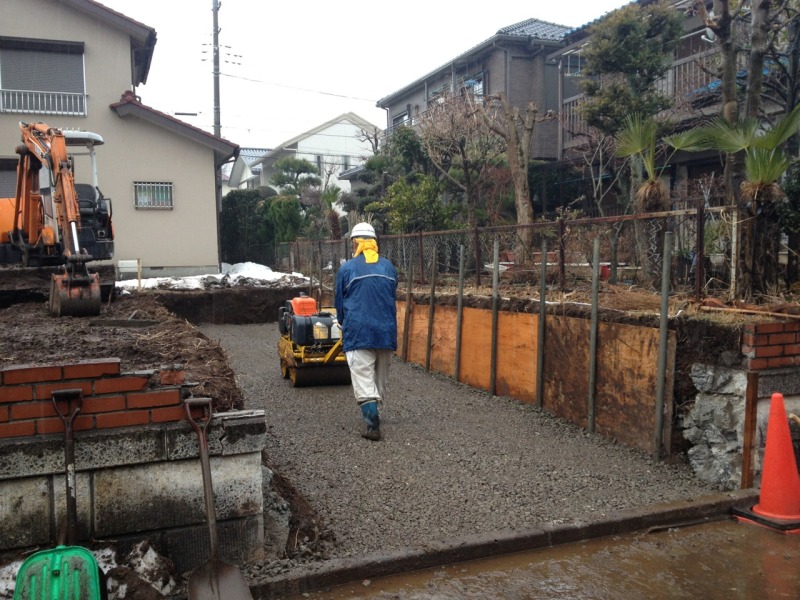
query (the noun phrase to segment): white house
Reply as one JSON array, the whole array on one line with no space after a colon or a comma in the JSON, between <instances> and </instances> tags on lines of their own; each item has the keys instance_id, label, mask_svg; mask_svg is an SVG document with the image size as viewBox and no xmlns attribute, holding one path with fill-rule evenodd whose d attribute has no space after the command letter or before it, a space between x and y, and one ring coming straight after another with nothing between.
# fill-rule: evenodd
<instances>
[{"instance_id":1,"label":"white house","mask_svg":"<svg viewBox=\"0 0 800 600\"><path fill-rule=\"evenodd\" d=\"M379 127L351 112L341 115L289 140L279 144L252 165L261 167L259 186L270 186L271 179L275 172L274 163L284 157L294 157L306 160L316 165L323 180L329 174L330 182L340 187L344 193L350 191L350 181L337 179L339 174L363 163L375 153L370 139L375 139L380 132Z\"/></svg>"}]
</instances>

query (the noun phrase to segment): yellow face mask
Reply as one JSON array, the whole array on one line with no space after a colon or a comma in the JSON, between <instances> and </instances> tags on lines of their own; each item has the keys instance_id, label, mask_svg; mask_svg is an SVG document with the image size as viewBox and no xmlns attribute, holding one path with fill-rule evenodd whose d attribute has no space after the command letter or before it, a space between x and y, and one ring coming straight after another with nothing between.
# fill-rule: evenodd
<instances>
[{"instance_id":1,"label":"yellow face mask","mask_svg":"<svg viewBox=\"0 0 800 600\"><path fill-rule=\"evenodd\" d=\"M354 258L363 252L367 263L376 263L379 257L377 243L376 239L368 238L353 238L358 244L357 248L354 254Z\"/></svg>"}]
</instances>

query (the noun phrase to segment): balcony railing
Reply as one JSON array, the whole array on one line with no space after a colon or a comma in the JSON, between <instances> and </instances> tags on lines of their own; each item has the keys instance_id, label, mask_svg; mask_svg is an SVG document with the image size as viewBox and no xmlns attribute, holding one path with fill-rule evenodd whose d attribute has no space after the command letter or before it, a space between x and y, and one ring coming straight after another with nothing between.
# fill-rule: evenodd
<instances>
[{"instance_id":1,"label":"balcony railing","mask_svg":"<svg viewBox=\"0 0 800 600\"><path fill-rule=\"evenodd\" d=\"M714 74L714 63L717 59L717 51L714 49L675 61L667 74L654 85L660 93L672 98L679 113L686 114L716 101L714 94L716 88L714 82L718 80ZM579 106L586 96L582 94L564 99L562 106L562 112L566 122L564 142L568 146L579 134L588 132L588 127L580 115Z\"/></svg>"},{"instance_id":2,"label":"balcony railing","mask_svg":"<svg viewBox=\"0 0 800 600\"><path fill-rule=\"evenodd\" d=\"M78 116L85 116L87 112L87 95L83 93L53 92L20 90L0 89L0 112L14 112L32 114L44 114Z\"/></svg>"}]
</instances>

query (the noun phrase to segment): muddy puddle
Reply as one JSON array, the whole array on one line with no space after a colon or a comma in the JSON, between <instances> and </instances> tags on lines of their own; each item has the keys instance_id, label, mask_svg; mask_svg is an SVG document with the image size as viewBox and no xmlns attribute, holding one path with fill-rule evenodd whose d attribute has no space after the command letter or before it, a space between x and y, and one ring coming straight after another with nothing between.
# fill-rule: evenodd
<instances>
[{"instance_id":1,"label":"muddy puddle","mask_svg":"<svg viewBox=\"0 0 800 600\"><path fill-rule=\"evenodd\" d=\"M496 599L501 600L578 599L582 600L639 599L771 600L800 598L800 535L783 535L757 526L726 520L711 523L605 538L478 561L346 585L319 592L312 592L290 597L317 600L349 599L440 600Z\"/></svg>"}]
</instances>

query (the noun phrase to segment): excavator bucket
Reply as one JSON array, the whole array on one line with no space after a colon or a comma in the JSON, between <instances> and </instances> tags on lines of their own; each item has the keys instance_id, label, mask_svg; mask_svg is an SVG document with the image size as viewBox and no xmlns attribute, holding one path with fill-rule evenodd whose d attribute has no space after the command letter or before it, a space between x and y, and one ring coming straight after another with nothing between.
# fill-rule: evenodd
<instances>
[{"instance_id":1,"label":"excavator bucket","mask_svg":"<svg viewBox=\"0 0 800 600\"><path fill-rule=\"evenodd\" d=\"M101 291L98 274L79 275L66 271L59 274L52 274L49 305L50 313L55 316L74 316L78 317L99 315L101 308Z\"/></svg>"}]
</instances>

